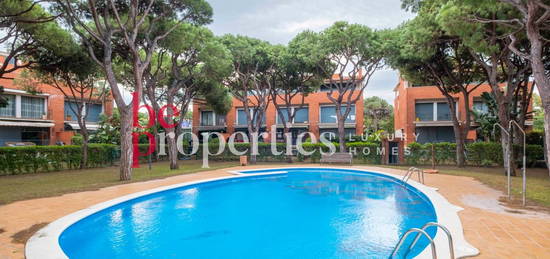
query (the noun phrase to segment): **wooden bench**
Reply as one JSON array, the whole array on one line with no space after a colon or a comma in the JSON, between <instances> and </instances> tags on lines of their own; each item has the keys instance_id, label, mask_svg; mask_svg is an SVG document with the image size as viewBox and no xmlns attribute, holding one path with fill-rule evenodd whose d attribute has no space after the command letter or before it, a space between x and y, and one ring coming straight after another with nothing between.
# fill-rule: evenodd
<instances>
[{"instance_id":1,"label":"wooden bench","mask_svg":"<svg viewBox=\"0 0 550 259\"><path fill-rule=\"evenodd\" d=\"M347 163L352 164L352 158L353 158L352 154L348 153L335 152L337 153L329 154L322 154L322 156L320 160L320 163Z\"/></svg>"}]
</instances>

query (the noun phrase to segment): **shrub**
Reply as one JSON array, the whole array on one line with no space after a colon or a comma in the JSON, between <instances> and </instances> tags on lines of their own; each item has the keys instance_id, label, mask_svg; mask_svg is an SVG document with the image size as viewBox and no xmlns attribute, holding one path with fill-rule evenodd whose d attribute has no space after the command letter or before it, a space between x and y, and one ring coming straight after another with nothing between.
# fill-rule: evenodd
<instances>
[{"instance_id":1,"label":"shrub","mask_svg":"<svg viewBox=\"0 0 550 259\"><path fill-rule=\"evenodd\" d=\"M492 142L474 142L466 145L467 157L467 163L471 165L479 166L500 165L503 163L502 150L500 143Z\"/></svg>"},{"instance_id":2,"label":"shrub","mask_svg":"<svg viewBox=\"0 0 550 259\"><path fill-rule=\"evenodd\" d=\"M83 139L82 135L78 134L75 134L75 135L71 137L71 145L82 145L83 141Z\"/></svg>"},{"instance_id":3,"label":"shrub","mask_svg":"<svg viewBox=\"0 0 550 259\"><path fill-rule=\"evenodd\" d=\"M542 132L536 131L532 131L527 133L526 134L526 143L528 144L539 145L544 142L544 133Z\"/></svg>"},{"instance_id":4,"label":"shrub","mask_svg":"<svg viewBox=\"0 0 550 259\"><path fill-rule=\"evenodd\" d=\"M433 144L436 165L449 165L456 164L456 144L452 143L428 143L426 144L412 143L407 146L411 154L405 156L406 163L410 165L431 165L432 161L432 153L431 149ZM466 160L467 164L475 166L488 166L503 165L502 148L500 143L492 142L476 142L472 143L466 144ZM526 145L527 161L528 164L532 164L538 160L544 160L544 153L542 145ZM521 146L514 145L519 160L521 160Z\"/></svg>"},{"instance_id":5,"label":"shrub","mask_svg":"<svg viewBox=\"0 0 550 259\"><path fill-rule=\"evenodd\" d=\"M255 159L260 162L286 161L286 156L284 153L286 150L286 145L283 143L277 143L276 146L278 151L283 153L279 155L273 155L271 151L271 143L258 143L258 154ZM217 155L212 155L208 158L213 161L238 161L240 156L232 154L227 144L221 154ZM250 156L251 151L250 143L235 143L234 146L239 151L247 151L246 155ZM208 143L208 149L212 152L217 152L219 147L219 143ZM201 144L196 154L195 155L197 159L202 159L203 153L204 144Z\"/></svg>"},{"instance_id":6,"label":"shrub","mask_svg":"<svg viewBox=\"0 0 550 259\"><path fill-rule=\"evenodd\" d=\"M55 171L66 169L74 169L79 167L81 159L81 146L71 145L69 146L34 146L12 147L0 147L0 175L7 175ZM88 167L98 167L112 165L116 157L117 146L108 144L90 144L88 147Z\"/></svg>"},{"instance_id":7,"label":"shrub","mask_svg":"<svg viewBox=\"0 0 550 259\"><path fill-rule=\"evenodd\" d=\"M526 148L527 159L527 163L528 165L532 165L536 163L536 162L540 160L544 160L544 147L540 145L527 145Z\"/></svg>"}]
</instances>

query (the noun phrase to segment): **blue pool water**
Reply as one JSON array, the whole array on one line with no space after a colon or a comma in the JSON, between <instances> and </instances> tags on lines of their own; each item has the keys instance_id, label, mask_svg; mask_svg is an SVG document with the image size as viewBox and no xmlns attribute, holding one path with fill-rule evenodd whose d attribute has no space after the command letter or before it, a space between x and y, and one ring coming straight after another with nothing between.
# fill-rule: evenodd
<instances>
[{"instance_id":1,"label":"blue pool water","mask_svg":"<svg viewBox=\"0 0 550 259\"><path fill-rule=\"evenodd\" d=\"M255 258L347 258L388 258L393 248L407 229L421 226L426 222L437 221L433 206L426 196L407 184L403 186L393 178L379 174L337 169L283 169L287 174L253 176L215 181L193 185L152 194L128 201L90 215L67 228L59 238L60 246L69 258ZM408 257L414 257L427 246L426 240L422 239ZM435 229L431 229L428 234L435 236Z\"/></svg>"}]
</instances>

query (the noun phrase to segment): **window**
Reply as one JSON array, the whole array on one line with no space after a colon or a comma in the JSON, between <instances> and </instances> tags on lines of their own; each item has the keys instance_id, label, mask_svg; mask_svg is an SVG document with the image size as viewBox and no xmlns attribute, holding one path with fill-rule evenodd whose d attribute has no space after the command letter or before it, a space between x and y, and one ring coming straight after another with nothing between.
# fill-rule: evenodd
<instances>
[{"instance_id":1,"label":"window","mask_svg":"<svg viewBox=\"0 0 550 259\"><path fill-rule=\"evenodd\" d=\"M215 114L216 120L216 125L221 126L225 126L226 122L226 120L225 115L223 115Z\"/></svg>"},{"instance_id":2,"label":"window","mask_svg":"<svg viewBox=\"0 0 550 259\"><path fill-rule=\"evenodd\" d=\"M98 122L102 113L102 105L95 103L86 103L82 112L84 117L87 122ZM72 121L77 121L78 119L77 112L78 114L78 108L79 104L75 101L65 101L64 106L65 120Z\"/></svg>"},{"instance_id":3,"label":"window","mask_svg":"<svg viewBox=\"0 0 550 259\"><path fill-rule=\"evenodd\" d=\"M214 112L212 111L201 111L201 120L200 125L203 126L213 126L214 124Z\"/></svg>"},{"instance_id":4,"label":"window","mask_svg":"<svg viewBox=\"0 0 550 259\"><path fill-rule=\"evenodd\" d=\"M296 109L295 113L294 122L295 123L307 123L309 120L309 109L307 108L299 108L301 109Z\"/></svg>"},{"instance_id":5,"label":"window","mask_svg":"<svg viewBox=\"0 0 550 259\"><path fill-rule=\"evenodd\" d=\"M241 109L237 109L237 125L247 125L248 123L248 119L245 112L243 108L239 108ZM252 107L248 109L250 110L251 117L254 117L254 111ZM266 119L265 116L262 116L262 124L265 124ZM259 117L259 114L256 114L255 118L252 119L256 122L256 118Z\"/></svg>"},{"instance_id":6,"label":"window","mask_svg":"<svg viewBox=\"0 0 550 259\"><path fill-rule=\"evenodd\" d=\"M246 125L248 120L246 115L244 111L244 109L238 109L237 112L237 124L240 125Z\"/></svg>"},{"instance_id":7,"label":"window","mask_svg":"<svg viewBox=\"0 0 550 259\"><path fill-rule=\"evenodd\" d=\"M451 112L449 106L447 102L420 102L415 104L415 115L417 121L451 121Z\"/></svg>"},{"instance_id":8,"label":"window","mask_svg":"<svg viewBox=\"0 0 550 259\"><path fill-rule=\"evenodd\" d=\"M320 118L321 123L337 123L336 108L335 106L322 106L321 109L321 120ZM345 122L348 123L354 123L355 121L355 105L351 105L351 110ZM346 105L344 104L343 103L341 110L341 114L345 113L346 109Z\"/></svg>"},{"instance_id":9,"label":"window","mask_svg":"<svg viewBox=\"0 0 550 259\"><path fill-rule=\"evenodd\" d=\"M100 118L100 114L102 113L102 106L101 104L91 103L87 103L86 106L86 121L93 122L98 122Z\"/></svg>"},{"instance_id":10,"label":"window","mask_svg":"<svg viewBox=\"0 0 550 259\"><path fill-rule=\"evenodd\" d=\"M15 108L16 104L15 99L15 95L1 95L0 98L1 98L7 101L7 105L4 107L0 107L0 116L5 117L15 117L16 115L16 110Z\"/></svg>"},{"instance_id":11,"label":"window","mask_svg":"<svg viewBox=\"0 0 550 259\"><path fill-rule=\"evenodd\" d=\"M294 113L294 121L290 123L307 123L309 120L309 110L307 107L297 108L292 107L291 109L295 110ZM282 114L282 115L285 119L285 122L289 122L289 118L287 108L281 108L280 110ZM283 122L280 117L280 113L277 113L277 124L282 124Z\"/></svg>"},{"instance_id":12,"label":"window","mask_svg":"<svg viewBox=\"0 0 550 259\"><path fill-rule=\"evenodd\" d=\"M448 103L437 103L437 120L440 121L450 121L451 119L451 112Z\"/></svg>"},{"instance_id":13,"label":"window","mask_svg":"<svg viewBox=\"0 0 550 259\"><path fill-rule=\"evenodd\" d=\"M473 110L477 111L479 113L483 114L487 114L489 111L488 105L485 102L481 101L474 101Z\"/></svg>"},{"instance_id":14,"label":"window","mask_svg":"<svg viewBox=\"0 0 550 259\"><path fill-rule=\"evenodd\" d=\"M416 120L423 121L432 121L434 120L433 115L433 111L434 107L433 103L416 103L415 106L415 112Z\"/></svg>"},{"instance_id":15,"label":"window","mask_svg":"<svg viewBox=\"0 0 550 259\"><path fill-rule=\"evenodd\" d=\"M76 102L70 101L65 101L64 104L64 106L65 120L72 121L77 121L78 119L77 113L78 111L78 106Z\"/></svg>"},{"instance_id":16,"label":"window","mask_svg":"<svg viewBox=\"0 0 550 259\"><path fill-rule=\"evenodd\" d=\"M288 123L289 122L288 109L289 108L280 108L280 111L276 111L277 113L277 124L282 124L283 122L282 118L281 119L281 115L282 113L282 117L285 119L284 121Z\"/></svg>"},{"instance_id":17,"label":"window","mask_svg":"<svg viewBox=\"0 0 550 259\"><path fill-rule=\"evenodd\" d=\"M26 118L30 118L41 119L44 114L44 98L31 97L27 96L21 96L21 117Z\"/></svg>"}]
</instances>

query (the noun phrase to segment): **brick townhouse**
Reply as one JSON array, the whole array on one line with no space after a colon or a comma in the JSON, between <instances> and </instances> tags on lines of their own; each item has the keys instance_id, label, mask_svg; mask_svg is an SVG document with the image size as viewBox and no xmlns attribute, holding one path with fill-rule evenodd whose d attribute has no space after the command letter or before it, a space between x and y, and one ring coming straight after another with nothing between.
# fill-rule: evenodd
<instances>
[{"instance_id":1,"label":"brick townhouse","mask_svg":"<svg viewBox=\"0 0 550 259\"><path fill-rule=\"evenodd\" d=\"M394 105L394 121L396 136L405 136L405 145L414 142L422 143L443 142L454 142L454 133L448 105L445 98L441 93L436 86L431 86L415 85L401 78L394 90L395 94ZM487 84L482 84L471 93L469 102L470 106L468 109L484 112L488 111L487 105L482 101L481 96L484 92L491 92L491 87ZM465 121L466 117L466 110L464 98L459 94L453 95L457 101L457 110L459 121ZM479 140L475 129L468 132L466 141L470 142ZM528 120L525 125L532 125L532 120Z\"/></svg>"},{"instance_id":2,"label":"brick townhouse","mask_svg":"<svg viewBox=\"0 0 550 259\"><path fill-rule=\"evenodd\" d=\"M3 97L8 100L8 106L0 108L0 146L21 142L31 142L37 145L53 145L61 143L70 144L71 138L79 129L76 116L70 107L71 105L75 106L75 101L65 97L62 92L52 86L37 83L36 86L37 93L32 94L24 90L23 87L16 83L14 79L21 78L21 69L16 72L4 75L10 79L0 79L0 84L4 89ZM87 128L93 131L98 128L99 115L103 113L110 115L112 113L113 105L112 98L108 96L100 100L94 100L93 102L85 104L85 113L87 113ZM0 63L5 61L4 59L5 55L0 52Z\"/></svg>"},{"instance_id":3,"label":"brick townhouse","mask_svg":"<svg viewBox=\"0 0 550 259\"><path fill-rule=\"evenodd\" d=\"M335 106L326 95L330 90L329 84L323 84L317 91L312 93L305 97L305 105L301 108L297 107L301 101L301 96L296 96L293 100L297 104L290 109L297 109L295 117L293 122L291 122L290 129L294 142L300 133L306 132L310 132L318 138L322 132L331 132L337 135L336 111ZM193 105L193 119L192 124L194 134L200 134L203 132L218 132L223 134L226 138L233 133L237 131L247 132L247 118L243 108L243 103L233 97L231 110L226 114L217 114L205 103L198 100L194 100ZM361 91L357 90L352 93L352 97L360 96L357 102L352 104L352 109L345 123L345 129L346 135L360 135L363 131L363 99ZM284 141L283 136L283 126L275 107L271 102L265 112L265 120L263 124L262 131L269 131L274 124L277 128L276 140L280 142ZM277 97L278 104L284 104L284 102ZM270 141L272 136L268 136L264 141ZM254 99L249 97L250 103L254 104ZM333 96L338 95L334 91Z\"/></svg>"}]
</instances>

